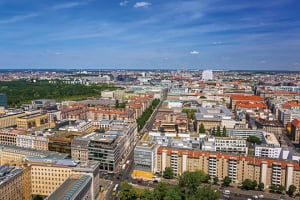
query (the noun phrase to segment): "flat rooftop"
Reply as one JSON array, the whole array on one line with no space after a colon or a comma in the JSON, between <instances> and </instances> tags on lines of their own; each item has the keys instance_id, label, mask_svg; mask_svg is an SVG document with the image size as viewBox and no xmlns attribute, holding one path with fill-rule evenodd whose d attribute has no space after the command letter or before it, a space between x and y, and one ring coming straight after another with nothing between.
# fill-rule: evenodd
<instances>
[{"instance_id":1,"label":"flat rooftop","mask_svg":"<svg viewBox=\"0 0 300 200\"><path fill-rule=\"evenodd\" d=\"M82 187L84 187L84 184L90 180L91 178L90 176L78 174L73 174L65 181L47 198L45 199L50 200L55 200L74 199L77 192L79 192Z\"/></svg>"}]
</instances>

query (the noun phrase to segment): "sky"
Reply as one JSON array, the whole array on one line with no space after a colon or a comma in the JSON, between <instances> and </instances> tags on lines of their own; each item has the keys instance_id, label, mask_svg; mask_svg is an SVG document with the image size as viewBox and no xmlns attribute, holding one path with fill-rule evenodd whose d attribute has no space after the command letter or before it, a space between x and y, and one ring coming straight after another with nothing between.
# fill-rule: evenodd
<instances>
[{"instance_id":1,"label":"sky","mask_svg":"<svg viewBox=\"0 0 300 200\"><path fill-rule=\"evenodd\" d=\"M76 0L72 1L60 0L0 0L0 69L21 68L64 69L206 69L249 70L300 70L300 0L145 0L126 0L122 1L114 0Z\"/></svg>"}]
</instances>

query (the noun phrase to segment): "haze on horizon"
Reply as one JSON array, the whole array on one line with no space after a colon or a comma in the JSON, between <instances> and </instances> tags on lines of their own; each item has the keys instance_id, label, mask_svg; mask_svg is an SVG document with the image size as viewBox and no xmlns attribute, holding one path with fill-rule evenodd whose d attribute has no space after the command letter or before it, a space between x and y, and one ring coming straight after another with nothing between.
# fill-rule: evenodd
<instances>
[{"instance_id":1,"label":"haze on horizon","mask_svg":"<svg viewBox=\"0 0 300 200\"><path fill-rule=\"evenodd\" d=\"M72 1L60 0L28 0L24 1L12 0L2 0L0 4L0 68L66 68L76 68L80 69L89 68L121 68L150 69L204 69L259 70L300 70L300 64L300 1L294 0L280 0L272 1L268 0L252 1L230 0L140 0L126 0L122 1L112 0L77 0Z\"/></svg>"}]
</instances>

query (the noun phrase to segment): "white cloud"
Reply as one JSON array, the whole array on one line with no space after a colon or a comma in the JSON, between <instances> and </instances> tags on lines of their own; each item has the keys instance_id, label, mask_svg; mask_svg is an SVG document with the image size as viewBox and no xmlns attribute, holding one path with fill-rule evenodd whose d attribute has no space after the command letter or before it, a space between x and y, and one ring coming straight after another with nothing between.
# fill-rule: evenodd
<instances>
[{"instance_id":1,"label":"white cloud","mask_svg":"<svg viewBox=\"0 0 300 200\"><path fill-rule=\"evenodd\" d=\"M37 16L40 14L38 13L30 13L32 14L22 15L17 15L7 19L0 20L0 24L5 24L12 23L28 19L28 18L32 18Z\"/></svg>"},{"instance_id":2,"label":"white cloud","mask_svg":"<svg viewBox=\"0 0 300 200\"><path fill-rule=\"evenodd\" d=\"M67 3L59 4L53 7L53 11L54 10L66 9L75 7L87 4L84 2L71 2Z\"/></svg>"},{"instance_id":3,"label":"white cloud","mask_svg":"<svg viewBox=\"0 0 300 200\"><path fill-rule=\"evenodd\" d=\"M118 4L121 6L126 6L128 3L128 1L126 0L121 2Z\"/></svg>"},{"instance_id":4,"label":"white cloud","mask_svg":"<svg viewBox=\"0 0 300 200\"><path fill-rule=\"evenodd\" d=\"M146 7L150 6L152 4L148 2L136 2L134 6L135 8Z\"/></svg>"},{"instance_id":5,"label":"white cloud","mask_svg":"<svg viewBox=\"0 0 300 200\"><path fill-rule=\"evenodd\" d=\"M191 55L195 55L199 54L199 52L194 50L190 52Z\"/></svg>"},{"instance_id":6,"label":"white cloud","mask_svg":"<svg viewBox=\"0 0 300 200\"><path fill-rule=\"evenodd\" d=\"M214 43L213 41L213 45L221 45L223 43L219 41L215 41Z\"/></svg>"}]
</instances>

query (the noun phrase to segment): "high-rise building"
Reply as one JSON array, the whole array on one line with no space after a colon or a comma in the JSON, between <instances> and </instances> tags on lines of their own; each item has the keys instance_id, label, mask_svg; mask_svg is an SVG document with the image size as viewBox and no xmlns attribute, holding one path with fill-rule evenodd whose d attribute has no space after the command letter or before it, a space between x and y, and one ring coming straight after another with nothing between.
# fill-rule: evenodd
<instances>
[{"instance_id":1,"label":"high-rise building","mask_svg":"<svg viewBox=\"0 0 300 200\"><path fill-rule=\"evenodd\" d=\"M212 70L203 70L202 75L202 80L212 80L213 78L213 74Z\"/></svg>"}]
</instances>

